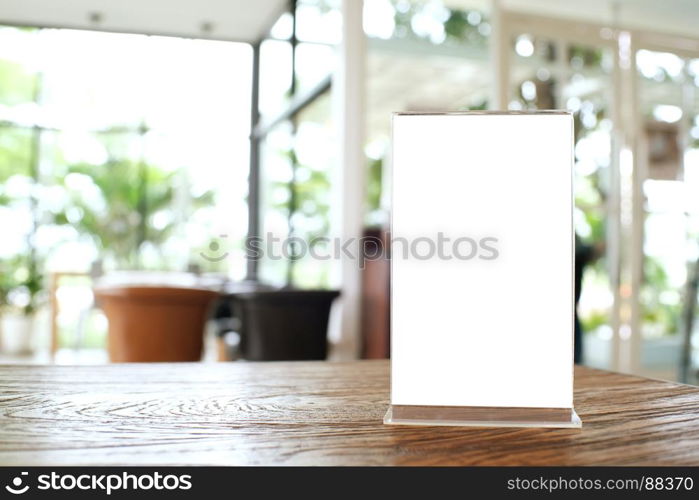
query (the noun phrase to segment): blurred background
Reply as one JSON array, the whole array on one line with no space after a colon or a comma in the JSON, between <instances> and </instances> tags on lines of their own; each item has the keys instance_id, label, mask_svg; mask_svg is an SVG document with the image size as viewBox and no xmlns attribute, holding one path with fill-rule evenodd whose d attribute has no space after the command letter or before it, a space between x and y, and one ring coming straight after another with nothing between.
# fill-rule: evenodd
<instances>
[{"instance_id":1,"label":"blurred background","mask_svg":"<svg viewBox=\"0 0 699 500\"><path fill-rule=\"evenodd\" d=\"M99 363L117 359L111 338L123 312L109 298L139 287L216 290L217 298L208 309L204 360L388 357L388 261L372 261L361 271L354 262L294 255L256 260L245 249L246 236L316 238L370 235L385 243L389 215L390 113L397 111L514 110L567 109L575 116L575 218L581 278L578 312L583 336L582 363L592 366L697 384L699 337L695 321L699 262L699 3L689 0L529 0L198 0L60 0L4 0L0 6L0 350L2 362ZM262 344L272 328L319 348L301 352L272 352ZM296 337L293 324L314 324L321 333L312 339ZM258 315L279 318L277 324L263 324Z\"/></svg>"}]
</instances>

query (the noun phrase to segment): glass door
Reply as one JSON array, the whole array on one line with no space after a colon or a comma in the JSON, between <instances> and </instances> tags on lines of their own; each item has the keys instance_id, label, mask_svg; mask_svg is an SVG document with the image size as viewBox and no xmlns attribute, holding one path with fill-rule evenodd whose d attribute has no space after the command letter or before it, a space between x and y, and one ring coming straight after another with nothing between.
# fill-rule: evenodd
<instances>
[{"instance_id":1,"label":"glass door","mask_svg":"<svg viewBox=\"0 0 699 500\"><path fill-rule=\"evenodd\" d=\"M576 327L581 333L576 348L576 359L588 365L603 368L615 367L613 342L615 321L613 273L614 259L609 258L609 248L616 244L612 225L615 219L610 208L614 198L613 171L615 167L612 150L613 120L613 98L614 46L610 36L604 37L605 33L586 38L584 42L570 40L561 34L554 21L528 18L525 23L517 23L518 18L513 22L507 22L510 57L508 108L512 110L565 109L573 112L575 125L575 180L576 280L579 291Z\"/></svg>"},{"instance_id":2,"label":"glass door","mask_svg":"<svg viewBox=\"0 0 699 500\"><path fill-rule=\"evenodd\" d=\"M699 60L669 51L640 48L636 53L637 82L640 126L637 152L642 196L637 202L642 204L641 229L644 243L639 249L642 276L638 297L640 331L636 371L647 376L697 383L696 368L697 338L686 340L686 328L696 324L696 291L688 277L697 275L697 257L699 253L699 100Z\"/></svg>"}]
</instances>

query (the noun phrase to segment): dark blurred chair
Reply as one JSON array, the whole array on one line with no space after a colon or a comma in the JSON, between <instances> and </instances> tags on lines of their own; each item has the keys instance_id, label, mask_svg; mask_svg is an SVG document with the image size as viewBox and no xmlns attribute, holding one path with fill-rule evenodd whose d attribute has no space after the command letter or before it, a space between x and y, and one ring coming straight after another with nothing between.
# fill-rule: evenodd
<instances>
[{"instance_id":1,"label":"dark blurred chair","mask_svg":"<svg viewBox=\"0 0 699 500\"><path fill-rule=\"evenodd\" d=\"M390 357L390 236L385 228L379 227L365 228L363 236L362 254L364 265L361 270L361 307L362 359L385 359Z\"/></svg>"},{"instance_id":2,"label":"dark blurred chair","mask_svg":"<svg viewBox=\"0 0 699 500\"><path fill-rule=\"evenodd\" d=\"M255 361L298 360L324 360L327 355L327 339L328 321L332 303L340 295L339 291L327 290L301 290L285 289L283 290L262 290L236 294L232 297L235 314L240 319L240 354L243 359Z\"/></svg>"}]
</instances>

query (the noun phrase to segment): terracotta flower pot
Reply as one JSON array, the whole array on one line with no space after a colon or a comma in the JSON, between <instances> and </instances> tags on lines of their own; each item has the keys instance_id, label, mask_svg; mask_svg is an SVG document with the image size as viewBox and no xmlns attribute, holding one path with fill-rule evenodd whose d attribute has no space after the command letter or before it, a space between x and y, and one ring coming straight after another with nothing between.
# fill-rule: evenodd
<instances>
[{"instance_id":1,"label":"terracotta flower pot","mask_svg":"<svg viewBox=\"0 0 699 500\"><path fill-rule=\"evenodd\" d=\"M134 286L116 286L107 288L95 288L95 297L109 320L108 346L110 361L117 362L196 361L201 359L203 344L203 333L210 305L219 294L215 291L193 288Z\"/></svg>"}]
</instances>

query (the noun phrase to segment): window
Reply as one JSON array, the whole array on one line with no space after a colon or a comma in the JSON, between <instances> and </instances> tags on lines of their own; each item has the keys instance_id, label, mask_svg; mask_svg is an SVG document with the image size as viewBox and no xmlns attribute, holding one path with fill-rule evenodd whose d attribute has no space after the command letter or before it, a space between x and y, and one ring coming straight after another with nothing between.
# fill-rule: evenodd
<instances>
[{"instance_id":1,"label":"window","mask_svg":"<svg viewBox=\"0 0 699 500\"><path fill-rule=\"evenodd\" d=\"M640 222L643 234L643 248L637 250L642 253L643 279L639 296L641 316L641 334L640 365L644 372L663 378L677 377L677 362L680 357L683 325L682 314L691 290L687 282L689 273L694 273L699 252L699 208L696 203L697 177L699 170L699 104L696 99L698 83L696 59L683 58L673 53L641 49L636 53L637 81L640 104L639 119L642 124L640 131L639 161L642 166L643 218ZM696 382L691 373L686 373L688 383Z\"/></svg>"},{"instance_id":2,"label":"window","mask_svg":"<svg viewBox=\"0 0 699 500\"><path fill-rule=\"evenodd\" d=\"M49 272L87 272L99 260L106 269L131 269L184 270L191 265L241 278L245 270L243 243L247 228L247 188L251 49L246 44L56 29L0 27L0 223L5 228L0 256L2 300L6 306L32 312L45 303L47 279ZM224 240L231 257L218 263L200 257L212 240ZM66 290L60 296L66 301L86 301Z\"/></svg>"},{"instance_id":3,"label":"window","mask_svg":"<svg viewBox=\"0 0 699 500\"><path fill-rule=\"evenodd\" d=\"M387 159L390 140L390 118L393 111L447 111L477 109L486 109L491 83L487 50L490 28L486 14L477 10L462 10L450 8L438 2L414 2L387 0L365 2L364 30L368 37L367 142L366 149L368 174L367 199L368 208L367 223L371 225L387 224L386 198L383 167Z\"/></svg>"},{"instance_id":4,"label":"window","mask_svg":"<svg viewBox=\"0 0 699 500\"><path fill-rule=\"evenodd\" d=\"M335 140L331 120L330 77L335 64L334 48L340 28L339 2L330 0L302 0L297 2L296 11L283 14L259 46L260 68L260 122L255 138L259 153L259 187L258 234L266 244L264 258L254 263L257 275L262 281L308 288L329 286L332 261L311 259L307 252L310 244L318 253L327 253L327 249L320 249L329 233L330 171Z\"/></svg>"},{"instance_id":5,"label":"window","mask_svg":"<svg viewBox=\"0 0 699 500\"><path fill-rule=\"evenodd\" d=\"M609 266L604 249L608 230L612 159L612 141L613 125L611 111L612 93L613 48L602 43L598 45L587 45L541 34L515 33L511 39L510 54L511 62L508 108L514 110L563 109L573 112L575 133L574 168L575 201L574 220L578 249L587 248L584 252L591 257L584 268L582 290L578 310L582 331L586 334L583 357L585 364L608 368L611 362L612 312L614 302L613 287L609 274Z\"/></svg>"}]
</instances>

